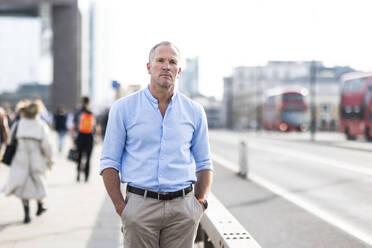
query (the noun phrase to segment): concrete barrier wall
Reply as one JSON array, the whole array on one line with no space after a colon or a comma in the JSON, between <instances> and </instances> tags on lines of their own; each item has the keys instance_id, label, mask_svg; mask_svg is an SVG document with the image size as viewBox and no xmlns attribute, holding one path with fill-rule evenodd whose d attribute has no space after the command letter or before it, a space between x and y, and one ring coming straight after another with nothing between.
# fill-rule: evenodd
<instances>
[{"instance_id":1,"label":"concrete barrier wall","mask_svg":"<svg viewBox=\"0 0 372 248\"><path fill-rule=\"evenodd\" d=\"M202 240L204 243L204 248L214 247L229 248L259 248L261 247L254 239L249 233L239 222L223 205L213 194L210 194L209 199L208 197L209 206L202 219L201 220L197 240Z\"/></svg>"}]
</instances>

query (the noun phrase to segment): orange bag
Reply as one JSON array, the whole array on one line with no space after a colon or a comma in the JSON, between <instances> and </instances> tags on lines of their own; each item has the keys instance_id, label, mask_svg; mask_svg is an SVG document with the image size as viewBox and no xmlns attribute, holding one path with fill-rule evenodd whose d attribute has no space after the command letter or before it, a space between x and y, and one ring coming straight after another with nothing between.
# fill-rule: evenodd
<instances>
[{"instance_id":1,"label":"orange bag","mask_svg":"<svg viewBox=\"0 0 372 248\"><path fill-rule=\"evenodd\" d=\"M79 132L83 133L88 134L92 133L93 129L94 119L93 114L88 113L84 112L82 113L81 113L80 117Z\"/></svg>"}]
</instances>

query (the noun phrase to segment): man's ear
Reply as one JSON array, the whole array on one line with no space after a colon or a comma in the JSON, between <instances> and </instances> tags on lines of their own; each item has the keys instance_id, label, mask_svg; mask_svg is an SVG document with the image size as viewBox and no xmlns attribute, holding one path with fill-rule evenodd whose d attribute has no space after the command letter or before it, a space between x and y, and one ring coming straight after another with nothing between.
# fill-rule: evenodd
<instances>
[{"instance_id":1,"label":"man's ear","mask_svg":"<svg viewBox=\"0 0 372 248\"><path fill-rule=\"evenodd\" d=\"M147 68L148 74L151 74L150 70L151 68L150 62L149 64L148 62L146 66Z\"/></svg>"}]
</instances>

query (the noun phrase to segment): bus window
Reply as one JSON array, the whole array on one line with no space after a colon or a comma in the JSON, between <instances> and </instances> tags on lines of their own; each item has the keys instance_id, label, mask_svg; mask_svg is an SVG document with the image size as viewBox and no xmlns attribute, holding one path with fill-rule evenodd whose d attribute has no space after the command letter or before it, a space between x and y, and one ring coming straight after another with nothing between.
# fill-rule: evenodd
<instances>
[{"instance_id":1,"label":"bus window","mask_svg":"<svg viewBox=\"0 0 372 248\"><path fill-rule=\"evenodd\" d=\"M285 101L303 101L303 96L299 94L283 94L282 99Z\"/></svg>"},{"instance_id":2,"label":"bus window","mask_svg":"<svg viewBox=\"0 0 372 248\"><path fill-rule=\"evenodd\" d=\"M301 105L295 104L286 104L283 109L283 111L292 112L300 111L304 111L305 109L305 107Z\"/></svg>"},{"instance_id":3,"label":"bus window","mask_svg":"<svg viewBox=\"0 0 372 248\"><path fill-rule=\"evenodd\" d=\"M358 78L360 79L356 79L345 81L343 89L343 92L355 92L362 91L364 87L366 78Z\"/></svg>"}]
</instances>

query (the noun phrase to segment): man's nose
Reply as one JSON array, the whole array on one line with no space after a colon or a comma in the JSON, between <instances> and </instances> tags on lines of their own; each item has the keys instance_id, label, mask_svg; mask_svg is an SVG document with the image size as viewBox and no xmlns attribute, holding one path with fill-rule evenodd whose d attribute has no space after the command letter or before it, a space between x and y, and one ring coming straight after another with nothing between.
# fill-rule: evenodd
<instances>
[{"instance_id":1,"label":"man's nose","mask_svg":"<svg viewBox=\"0 0 372 248\"><path fill-rule=\"evenodd\" d=\"M166 62L162 63L162 68L165 69L169 70L170 66L169 62L165 61Z\"/></svg>"}]
</instances>

